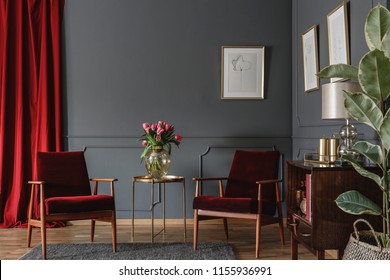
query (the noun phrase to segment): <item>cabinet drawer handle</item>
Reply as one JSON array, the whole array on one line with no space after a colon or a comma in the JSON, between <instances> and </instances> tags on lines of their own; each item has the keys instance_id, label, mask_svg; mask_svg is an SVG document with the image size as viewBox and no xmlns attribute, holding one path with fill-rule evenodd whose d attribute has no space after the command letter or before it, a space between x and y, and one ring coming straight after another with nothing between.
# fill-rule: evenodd
<instances>
[{"instance_id":1,"label":"cabinet drawer handle","mask_svg":"<svg viewBox=\"0 0 390 280\"><path fill-rule=\"evenodd\" d=\"M311 233L300 233L299 232L300 236L305 237L310 237L311 235Z\"/></svg>"}]
</instances>

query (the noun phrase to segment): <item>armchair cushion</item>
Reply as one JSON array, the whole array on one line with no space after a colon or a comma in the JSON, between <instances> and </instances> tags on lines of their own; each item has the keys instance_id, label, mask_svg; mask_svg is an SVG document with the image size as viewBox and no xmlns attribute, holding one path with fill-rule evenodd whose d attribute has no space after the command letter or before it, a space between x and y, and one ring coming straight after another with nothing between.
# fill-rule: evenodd
<instances>
[{"instance_id":1,"label":"armchair cushion","mask_svg":"<svg viewBox=\"0 0 390 280\"><path fill-rule=\"evenodd\" d=\"M107 195L90 195L88 196L74 196L56 197L52 197L45 200L46 210L47 215L51 214L72 213L88 212L95 211L114 210L115 208L114 197Z\"/></svg>"},{"instance_id":2,"label":"armchair cushion","mask_svg":"<svg viewBox=\"0 0 390 280\"><path fill-rule=\"evenodd\" d=\"M273 179L278 178L279 151L244 151L240 150L235 153L232 163L227 183L225 197L245 197L258 198L258 186L255 181ZM265 186L267 188L267 192L262 194L263 199L275 201L275 193L273 187Z\"/></svg>"},{"instance_id":3,"label":"armchair cushion","mask_svg":"<svg viewBox=\"0 0 390 280\"><path fill-rule=\"evenodd\" d=\"M200 196L194 198L193 205L193 209L198 209L216 211L230 212L249 213L257 213L257 209L258 205L257 200L252 198L232 198L213 196Z\"/></svg>"},{"instance_id":4,"label":"armchair cushion","mask_svg":"<svg viewBox=\"0 0 390 280\"><path fill-rule=\"evenodd\" d=\"M199 196L194 198L193 205L193 209L198 209L214 211L245 213L257 213L258 207L258 203L257 199L249 198L241 197L243 198L234 198L214 196L207 196ZM262 201L262 213L273 216L275 213L275 204L267 201Z\"/></svg>"},{"instance_id":5,"label":"armchair cushion","mask_svg":"<svg viewBox=\"0 0 390 280\"><path fill-rule=\"evenodd\" d=\"M85 162L84 153L79 151L73 152L38 152L37 165L38 170L37 175L38 180L45 181L45 197L76 196L78 195L83 196L91 195L89 179L86 163Z\"/></svg>"}]
</instances>

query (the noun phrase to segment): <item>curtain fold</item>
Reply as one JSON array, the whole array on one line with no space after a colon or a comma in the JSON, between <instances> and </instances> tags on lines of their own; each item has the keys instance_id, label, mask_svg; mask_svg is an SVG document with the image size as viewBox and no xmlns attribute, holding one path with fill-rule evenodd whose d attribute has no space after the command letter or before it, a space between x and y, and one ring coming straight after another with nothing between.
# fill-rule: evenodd
<instances>
[{"instance_id":1,"label":"curtain fold","mask_svg":"<svg viewBox=\"0 0 390 280\"><path fill-rule=\"evenodd\" d=\"M64 4L64 0L0 0L0 164L0 227L8 227L23 226L26 220L30 188L26 182L34 178L36 171L36 151L62 151L61 99L61 26Z\"/></svg>"}]
</instances>

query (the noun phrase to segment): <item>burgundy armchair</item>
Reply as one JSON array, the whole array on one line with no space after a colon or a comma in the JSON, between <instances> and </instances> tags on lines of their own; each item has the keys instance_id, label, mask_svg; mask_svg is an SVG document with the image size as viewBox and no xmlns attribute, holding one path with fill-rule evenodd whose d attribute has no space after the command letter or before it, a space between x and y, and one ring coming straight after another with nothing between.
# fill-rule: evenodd
<instances>
[{"instance_id":1,"label":"burgundy armchair","mask_svg":"<svg viewBox=\"0 0 390 280\"><path fill-rule=\"evenodd\" d=\"M46 259L46 223L57 221L66 221L91 219L91 233L90 238L93 243L94 237L95 221L103 221L110 222L112 226L112 243L113 251L116 252L116 220L114 190L114 183L118 179L101 179L95 178L89 179L85 160L83 152L39 152L37 156L37 180L28 182L32 187L28 212L28 248L31 244L32 226L41 228L42 250L43 259ZM111 190L111 195L98 194L98 182L105 182L110 184ZM34 199L37 193L39 193L39 218L33 218L33 209ZM91 193L90 181L94 182L94 191Z\"/></svg>"},{"instance_id":2,"label":"burgundy armchair","mask_svg":"<svg viewBox=\"0 0 390 280\"><path fill-rule=\"evenodd\" d=\"M256 220L256 249L255 256L259 259L261 226L278 223L281 243L285 244L284 238L283 219L282 210L279 192L279 184L282 180L278 179L279 159L280 155L278 151L250 151L238 150L235 153L228 178L193 178L196 183L196 191L193 203L194 213L194 250L197 250L199 220L204 219L208 219L214 217L223 218L226 237L228 238L227 218L232 218L251 219ZM218 181L220 194L219 196L200 195L201 182L213 180ZM224 193L223 187L223 183L226 179L226 188Z\"/></svg>"}]
</instances>

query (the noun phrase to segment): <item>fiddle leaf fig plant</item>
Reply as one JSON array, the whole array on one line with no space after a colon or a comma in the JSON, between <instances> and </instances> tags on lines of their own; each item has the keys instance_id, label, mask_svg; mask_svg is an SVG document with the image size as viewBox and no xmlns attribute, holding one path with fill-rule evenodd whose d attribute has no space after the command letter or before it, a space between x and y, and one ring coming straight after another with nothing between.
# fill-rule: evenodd
<instances>
[{"instance_id":1,"label":"fiddle leaf fig plant","mask_svg":"<svg viewBox=\"0 0 390 280\"><path fill-rule=\"evenodd\" d=\"M345 106L351 117L359 122L367 125L374 129L378 136L379 144L373 144L366 141L359 141L353 145L353 149L377 165L381 171L379 175L368 170L359 162L347 155L343 155L342 159L348 161L358 173L365 177L373 179L383 193L383 202L381 207L358 191L349 191L341 194L336 200L338 207L348 213L356 215L366 214L382 216L383 222L383 234L380 238L383 247L390 248L390 190L389 186L390 178L390 172L388 165L390 146L390 112L386 105L390 95L390 11L379 4L369 12L365 24L365 38L369 51L361 59L358 67L344 64L331 65L321 70L317 75L321 78L339 78L355 80L359 82L362 92L344 92Z\"/></svg>"}]
</instances>

